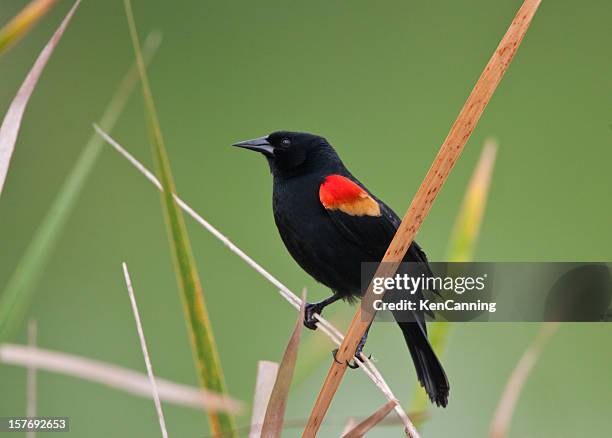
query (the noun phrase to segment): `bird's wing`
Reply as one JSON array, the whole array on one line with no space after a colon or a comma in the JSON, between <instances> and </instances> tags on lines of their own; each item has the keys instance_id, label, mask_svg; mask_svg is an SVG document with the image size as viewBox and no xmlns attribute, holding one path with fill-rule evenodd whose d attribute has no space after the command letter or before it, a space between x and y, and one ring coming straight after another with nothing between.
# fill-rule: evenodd
<instances>
[{"instance_id":1,"label":"bird's wing","mask_svg":"<svg viewBox=\"0 0 612 438\"><path fill-rule=\"evenodd\" d=\"M385 204L371 195L360 185L351 179L340 175L328 175L321 185L319 191L320 201L331 219L338 229L343 235L361 248L371 259L362 261L380 261L392 239L401 221L397 215ZM413 242L409 249L404 261L418 262L418 266L413 265L409 269L412 276L423 274L428 277L433 276L425 253L417 243ZM426 332L422 313L418 312L416 319ZM422 291L418 291L417 298L423 298ZM427 315L433 316L433 312L427 311Z\"/></svg>"},{"instance_id":2,"label":"bird's wing","mask_svg":"<svg viewBox=\"0 0 612 438\"><path fill-rule=\"evenodd\" d=\"M319 199L328 214L343 234L355 243L369 250L376 257L376 261L380 260L391 241L401 221L394 211L383 202L370 195L363 187L351 179L345 176L333 174L326 177L319 189ZM428 267L427 256L417 243L413 241L407 256L409 260L422 263ZM430 270L426 274L433 275Z\"/></svg>"},{"instance_id":3,"label":"bird's wing","mask_svg":"<svg viewBox=\"0 0 612 438\"><path fill-rule=\"evenodd\" d=\"M431 270L428 259L424 251L416 241L413 241L403 261L415 261L420 264L421 268L424 270L424 274L429 277L433 277L434 275ZM396 215L394 211L383 202L379 200L382 215L386 217L393 225L395 231L399 226L401 222L400 218Z\"/></svg>"},{"instance_id":4,"label":"bird's wing","mask_svg":"<svg viewBox=\"0 0 612 438\"><path fill-rule=\"evenodd\" d=\"M354 181L344 176L334 174L326 177L319 189L319 199L331 219L342 234L360 247L373 258L365 261L379 261L396 231L396 226L389 214L390 209L385 205L380 203L363 188Z\"/></svg>"}]
</instances>

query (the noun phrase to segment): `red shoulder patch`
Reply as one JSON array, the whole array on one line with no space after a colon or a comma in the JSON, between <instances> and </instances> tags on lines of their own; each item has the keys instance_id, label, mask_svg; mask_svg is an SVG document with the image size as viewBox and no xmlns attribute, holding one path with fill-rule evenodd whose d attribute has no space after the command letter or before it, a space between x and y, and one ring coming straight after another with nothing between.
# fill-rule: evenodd
<instances>
[{"instance_id":1,"label":"red shoulder patch","mask_svg":"<svg viewBox=\"0 0 612 438\"><path fill-rule=\"evenodd\" d=\"M358 185L349 179L340 175L333 174L326 177L319 190L319 198L324 207L329 210L339 210L347 214L355 216L380 216L380 207L376 201L364 190Z\"/></svg>"}]
</instances>

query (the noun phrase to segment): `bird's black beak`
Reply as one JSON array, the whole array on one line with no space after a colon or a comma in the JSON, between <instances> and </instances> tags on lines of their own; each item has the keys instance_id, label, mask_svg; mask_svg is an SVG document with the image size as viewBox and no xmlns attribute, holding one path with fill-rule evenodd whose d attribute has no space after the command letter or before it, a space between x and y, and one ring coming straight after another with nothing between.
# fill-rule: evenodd
<instances>
[{"instance_id":1,"label":"bird's black beak","mask_svg":"<svg viewBox=\"0 0 612 438\"><path fill-rule=\"evenodd\" d=\"M266 136L257 138L236 143L231 146L239 147L247 149L266 154L273 155L274 148L268 141Z\"/></svg>"}]
</instances>

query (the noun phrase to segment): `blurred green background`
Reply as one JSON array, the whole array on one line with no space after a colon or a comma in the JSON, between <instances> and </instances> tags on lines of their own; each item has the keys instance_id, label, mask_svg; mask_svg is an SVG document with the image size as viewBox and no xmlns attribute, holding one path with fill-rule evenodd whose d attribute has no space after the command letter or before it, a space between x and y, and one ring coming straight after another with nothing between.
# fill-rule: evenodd
<instances>
[{"instance_id":1,"label":"blurred green background","mask_svg":"<svg viewBox=\"0 0 612 438\"><path fill-rule=\"evenodd\" d=\"M307 285L310 299L326 297L329 292L306 276L287 254L277 234L271 214L271 181L265 160L227 145L279 129L306 130L327 136L356 176L402 215L457 114L521 2L516 0L350 2L226 2L133 0L141 36L158 28L165 38L149 72L179 192L186 201L295 292ZM475 259L487 261L579 261L612 259L611 217L612 59L610 52L612 5L609 1L544 1L515 59L420 232L418 240L432 260L442 260L459 205L485 137L496 136L501 145ZM144 372L144 364L120 268L122 260L129 263L154 368L159 376L193 385L197 384L157 191L110 148L106 147L36 288L28 316L38 321L40 346L107 361ZM0 206L0 291L4 286L46 211L133 57L121 1L84 0L44 73L27 110ZM231 395L250 403L258 359L280 360L296 314L274 288L191 220L187 221ZM612 424L611 326L603 324L564 325L547 346L522 395L512 423L512 436L609 436ZM449 408L435 410L423 430L425 436L484 436L509 373L538 329L536 325L457 324L443 360L452 385ZM71 436L156 436L160 434L152 402L81 380L40 372L38 414L71 417ZM3 115L32 63L71 4L63 0L23 41L0 59L0 110ZM379 368L406 408L410 404L416 378L399 330L389 323L373 328L367 348L377 357ZM320 434L337 437L347 417L368 415L385 402L381 394L361 372L348 373ZM300 377L293 387L287 414L288 419L306 419L328 367L331 343L322 343L324 352L312 368L300 357ZM152 164L140 95L136 91L112 135L145 163ZM0 364L0 416L25 415L25 370ZM198 411L164 404L170 436L207 437L206 416ZM0 23L6 23L27 1L0 0ZM379 427L368 436L399 436L398 427ZM25 343L26 320L13 341ZM339 304L337 312L349 315L355 310ZM246 425L251 412L247 410L238 423ZM307 332L303 342L322 334ZM300 429L292 429L285 436L299 436Z\"/></svg>"}]
</instances>

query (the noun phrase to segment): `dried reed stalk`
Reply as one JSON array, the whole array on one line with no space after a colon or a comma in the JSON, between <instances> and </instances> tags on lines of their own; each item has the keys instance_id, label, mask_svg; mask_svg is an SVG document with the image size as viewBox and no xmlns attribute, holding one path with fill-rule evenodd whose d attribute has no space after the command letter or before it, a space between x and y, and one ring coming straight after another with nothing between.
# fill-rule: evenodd
<instances>
[{"instance_id":1,"label":"dried reed stalk","mask_svg":"<svg viewBox=\"0 0 612 438\"><path fill-rule=\"evenodd\" d=\"M346 434L341 436L344 438L360 438L362 437L375 426L381 422L389 413L393 409L396 402L389 401L370 416L358 424Z\"/></svg>"},{"instance_id":2,"label":"dried reed stalk","mask_svg":"<svg viewBox=\"0 0 612 438\"><path fill-rule=\"evenodd\" d=\"M279 367L279 363L268 361L259 361L257 374L255 391L252 412L250 429L248 438L259 438L261 435L261 430L273 387L277 377Z\"/></svg>"},{"instance_id":3,"label":"dried reed stalk","mask_svg":"<svg viewBox=\"0 0 612 438\"><path fill-rule=\"evenodd\" d=\"M279 292L296 310L300 310L302 303L301 299L250 257L230 240L195 211L177 195L173 194L178 206L215 237L256 271L276 287ZM150 171L124 148L98 126L94 124L94 128L98 134L148 179L154 185L161 191L162 187L155 175ZM389 401L397 401L397 399L378 370L363 353L361 356L362 362L357 362L360 368L374 383L381 391ZM318 321L316 326L338 346L342 343L344 336L338 329L318 314L314 314ZM395 407L395 411L406 428L410 423L408 416L399 403Z\"/></svg>"},{"instance_id":4,"label":"dried reed stalk","mask_svg":"<svg viewBox=\"0 0 612 438\"><path fill-rule=\"evenodd\" d=\"M483 112L514 56L524 36L539 5L541 0L525 0L480 77L440 149L431 167L417 192L376 272L374 277L390 277L395 273L440 190L468 140ZM337 360L333 361L327 376L313 408L309 421L302 436L306 438L314 437L319 429L346 370L347 363L353 356L359 341L374 318L374 312L362 312L363 308L373 308L369 305L373 300L372 284L370 284L362 300L364 304L357 310L345 338L336 355ZM412 425L405 431L412 437L419 436L416 430Z\"/></svg>"},{"instance_id":5,"label":"dried reed stalk","mask_svg":"<svg viewBox=\"0 0 612 438\"><path fill-rule=\"evenodd\" d=\"M279 367L276 379L272 390L261 430L261 438L280 438L282 433L287 402L297 359L300 340L303 326L306 298L306 289L304 289L302 296L302 305L294 326L292 334L287 345Z\"/></svg>"},{"instance_id":6,"label":"dried reed stalk","mask_svg":"<svg viewBox=\"0 0 612 438\"><path fill-rule=\"evenodd\" d=\"M538 360L542 350L547 342L555 333L559 326L559 322L543 323L536 337L523 354L512 373L499 400L491 425L489 437L494 438L504 438L506 437L515 407L523 387L527 379Z\"/></svg>"},{"instance_id":7,"label":"dried reed stalk","mask_svg":"<svg viewBox=\"0 0 612 438\"><path fill-rule=\"evenodd\" d=\"M145 338L139 313L127 264L124 262L122 265L124 277L136 324L137 331L146 367L151 390L163 438L168 438L168 435L157 385L153 371L152 365Z\"/></svg>"},{"instance_id":8,"label":"dried reed stalk","mask_svg":"<svg viewBox=\"0 0 612 438\"><path fill-rule=\"evenodd\" d=\"M349 417L340 435L341 438L342 438L348 433L356 427L358 423L356 419L353 417Z\"/></svg>"},{"instance_id":9,"label":"dried reed stalk","mask_svg":"<svg viewBox=\"0 0 612 438\"><path fill-rule=\"evenodd\" d=\"M151 390L148 378L141 373L115 365L83 357L61 352L21 345L4 343L0 345L0 363L42 369L98 383L123 392L142 397L151 398ZM221 410L239 414L243 407L241 402L213 392L163 379L157 378L158 391L161 399L167 402L196 409Z\"/></svg>"},{"instance_id":10,"label":"dried reed stalk","mask_svg":"<svg viewBox=\"0 0 612 438\"><path fill-rule=\"evenodd\" d=\"M41 52L24 80L15 97L11 103L0 128L0 196L2 191L7 174L24 113L29 100L40 77L46 65L80 3L82 0L76 0L74 4Z\"/></svg>"}]
</instances>

